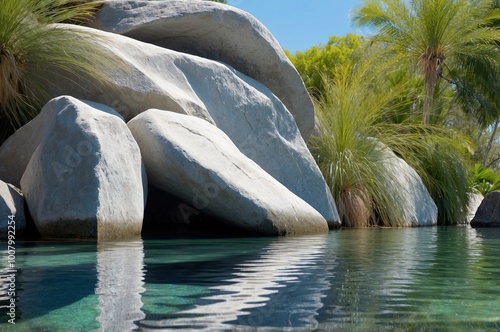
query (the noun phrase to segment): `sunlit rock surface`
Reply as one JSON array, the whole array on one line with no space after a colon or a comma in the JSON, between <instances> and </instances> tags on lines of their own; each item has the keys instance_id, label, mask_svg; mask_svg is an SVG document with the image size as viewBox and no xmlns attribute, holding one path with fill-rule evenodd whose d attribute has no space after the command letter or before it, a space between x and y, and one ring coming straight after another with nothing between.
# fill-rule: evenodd
<instances>
[{"instance_id":1,"label":"sunlit rock surface","mask_svg":"<svg viewBox=\"0 0 500 332\"><path fill-rule=\"evenodd\" d=\"M328 232L328 225L322 216L308 204L294 194L268 174L254 162L241 153L226 135L220 130L206 121L190 116L158 110L148 110L130 121L128 125L141 150L150 184L184 200L208 215L218 218L239 229L247 230L249 234L274 235L282 235L316 233Z\"/></svg>"},{"instance_id":2,"label":"sunlit rock surface","mask_svg":"<svg viewBox=\"0 0 500 332\"><path fill-rule=\"evenodd\" d=\"M8 237L9 234L15 242L16 236L22 235L26 227L26 223L24 211L24 199L19 190L13 186L2 181L0 181L0 237Z\"/></svg>"},{"instance_id":3,"label":"sunlit rock surface","mask_svg":"<svg viewBox=\"0 0 500 332\"><path fill-rule=\"evenodd\" d=\"M139 148L122 118L116 112L103 105L83 102L71 97L63 96L50 101L36 118L14 135L22 135L26 132L40 132L38 144L29 160L21 180L21 187L30 211L38 230L42 236L50 238L91 238L106 239L132 237L140 234L144 211L144 175ZM28 149L34 143L28 142ZM16 148L23 149L21 144Z\"/></svg>"},{"instance_id":4,"label":"sunlit rock surface","mask_svg":"<svg viewBox=\"0 0 500 332\"><path fill-rule=\"evenodd\" d=\"M469 202L467 210L467 213L462 223L467 224L471 222L475 215L484 198L483 194L477 193L473 193L469 194Z\"/></svg>"},{"instance_id":5,"label":"sunlit rock surface","mask_svg":"<svg viewBox=\"0 0 500 332\"><path fill-rule=\"evenodd\" d=\"M224 64L219 62L181 53L131 39L123 36L95 30L96 36L95 41L123 69L110 72L108 81L104 82L91 81L75 83L72 79L63 80L58 75L57 87L51 87L53 95L68 94L98 102L111 106L123 115L126 120L150 108L155 108L195 116L214 124L228 136L241 152L254 161L273 177L319 212L332 228L340 226L339 219L333 199L328 188L297 127L294 119L280 100L264 85ZM91 32L89 28L77 28Z\"/></svg>"},{"instance_id":6,"label":"sunlit rock surface","mask_svg":"<svg viewBox=\"0 0 500 332\"><path fill-rule=\"evenodd\" d=\"M264 84L279 98L293 115L300 131L306 141L314 129L314 108L310 97L300 76L285 54L282 48L266 27L251 15L232 6L224 5L210 1L198 1L170 0L168 1L107 1L98 13L92 26L106 31L125 35L132 38L170 49L219 61L231 66L240 72Z\"/></svg>"},{"instance_id":7,"label":"sunlit rock surface","mask_svg":"<svg viewBox=\"0 0 500 332\"><path fill-rule=\"evenodd\" d=\"M384 152L386 156L384 162L384 166L394 173L394 181L393 192L388 192L389 195L393 195L397 199L400 206L402 206L403 214L402 226L406 227L419 226L431 226L437 224L438 209L418 173L412 168L402 159L396 156L391 150L384 148Z\"/></svg>"}]
</instances>

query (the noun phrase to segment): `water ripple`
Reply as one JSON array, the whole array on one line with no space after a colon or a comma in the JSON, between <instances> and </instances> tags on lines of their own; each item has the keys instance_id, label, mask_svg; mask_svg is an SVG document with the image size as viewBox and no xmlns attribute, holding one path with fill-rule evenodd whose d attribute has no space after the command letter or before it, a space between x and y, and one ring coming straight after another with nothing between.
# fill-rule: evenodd
<instances>
[{"instance_id":1,"label":"water ripple","mask_svg":"<svg viewBox=\"0 0 500 332\"><path fill-rule=\"evenodd\" d=\"M73 331L162 331L317 331L348 330L365 331L384 330L495 331L500 329L500 231L445 227L441 228L379 230L375 229L335 231L323 236L280 238L216 239L191 239L119 242L103 244L89 243L27 243L19 248L18 301L20 318L16 328L24 330ZM5 282L0 282L0 304L7 300ZM4 252L0 251L0 268L6 265ZM1 331L10 327L0 322ZM0 277L5 276L5 270L0 270Z\"/></svg>"}]
</instances>

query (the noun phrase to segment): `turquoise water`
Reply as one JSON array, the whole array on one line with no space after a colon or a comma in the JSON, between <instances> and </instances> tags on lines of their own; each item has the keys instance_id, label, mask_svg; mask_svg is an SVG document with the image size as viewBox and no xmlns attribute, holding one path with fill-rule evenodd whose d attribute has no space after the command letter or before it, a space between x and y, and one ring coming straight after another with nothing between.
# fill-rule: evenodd
<instances>
[{"instance_id":1,"label":"turquoise water","mask_svg":"<svg viewBox=\"0 0 500 332\"><path fill-rule=\"evenodd\" d=\"M443 227L439 228L342 230L331 232L327 235L284 238L248 238L143 240L97 244L93 242L63 242L37 241L16 243L16 325L8 324L7 308L0 309L0 330L5 331L262 331L372 331L382 330L403 331L500 331L500 229L473 229L466 227ZM4 268L0 291L0 305L9 304L7 273ZM6 242L0 243L0 267L7 265Z\"/></svg>"}]
</instances>

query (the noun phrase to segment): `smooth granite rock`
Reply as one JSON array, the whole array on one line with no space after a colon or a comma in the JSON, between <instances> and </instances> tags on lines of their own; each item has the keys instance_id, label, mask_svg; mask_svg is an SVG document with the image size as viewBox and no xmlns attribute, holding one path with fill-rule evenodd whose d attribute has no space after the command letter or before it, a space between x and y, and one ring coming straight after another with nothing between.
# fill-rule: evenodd
<instances>
[{"instance_id":1,"label":"smooth granite rock","mask_svg":"<svg viewBox=\"0 0 500 332\"><path fill-rule=\"evenodd\" d=\"M277 181L254 162L241 153L233 143L221 130L204 120L189 116L160 110L148 110L130 121L128 125L140 147L149 179L151 185L182 199L204 213L224 221L232 226L245 230L252 234L267 235L291 235L317 233L324 233L328 231L327 222L317 211Z\"/></svg>"},{"instance_id":2,"label":"smooth granite rock","mask_svg":"<svg viewBox=\"0 0 500 332\"><path fill-rule=\"evenodd\" d=\"M35 150L38 146L45 131L49 124L50 119L45 117L36 117L26 125L20 128L3 143L0 147L0 179L17 187L20 188L20 181L28 163Z\"/></svg>"},{"instance_id":3,"label":"smooth granite rock","mask_svg":"<svg viewBox=\"0 0 500 332\"><path fill-rule=\"evenodd\" d=\"M14 240L19 236L23 234L26 228L26 221L24 211L24 198L18 189L13 186L2 181L0 181L0 238L8 237L8 235L12 235Z\"/></svg>"},{"instance_id":4,"label":"smooth granite rock","mask_svg":"<svg viewBox=\"0 0 500 332\"><path fill-rule=\"evenodd\" d=\"M253 160L268 173L319 212L329 223L332 228L340 226L338 214L331 194L297 127L294 119L280 100L264 85L222 63L170 50L119 35L81 27L71 27L96 34L94 40L122 70L115 68L108 73L109 80L102 82L91 78L87 81L80 80L76 82L70 78L64 79L57 75L57 85L49 87L55 96L66 94L108 105L114 108L127 120L149 108L154 108L192 115L208 121L221 129L246 156Z\"/></svg>"},{"instance_id":5,"label":"smooth granite rock","mask_svg":"<svg viewBox=\"0 0 500 332\"><path fill-rule=\"evenodd\" d=\"M437 224L438 209L422 180L415 170L408 165L404 160L398 157L388 148L384 148L385 157L384 166L392 170L396 184L393 188L396 188L397 192L388 193L395 196L400 201L399 205L402 206L403 218L401 226L406 227L432 226Z\"/></svg>"},{"instance_id":6,"label":"smooth granite rock","mask_svg":"<svg viewBox=\"0 0 500 332\"><path fill-rule=\"evenodd\" d=\"M95 238L100 240L133 237L140 235L144 211L144 175L140 151L122 117L106 106L81 101L69 96L64 96L51 100L34 120L22 128L24 132L39 132L39 143L29 160L21 180L21 188L24 194L31 214L40 234L47 238ZM17 148L23 150L24 146L20 143ZM33 143L28 144L29 149Z\"/></svg>"},{"instance_id":7,"label":"smooth granite rock","mask_svg":"<svg viewBox=\"0 0 500 332\"><path fill-rule=\"evenodd\" d=\"M479 207L476 212L475 216L473 218L470 223L471 227L475 228L486 227L500 227L500 191L494 191L485 196Z\"/></svg>"},{"instance_id":8,"label":"smooth granite rock","mask_svg":"<svg viewBox=\"0 0 500 332\"><path fill-rule=\"evenodd\" d=\"M92 27L106 31L121 34L142 41L185 53L197 55L204 58L216 60L228 64L240 72L264 84L279 98L293 115L303 137L307 141L314 127L314 108L311 99L299 74L285 54L282 48L266 27L251 15L235 7L208 1L195 0L189 1L177 0L167 1L107 1L97 15Z\"/></svg>"},{"instance_id":9,"label":"smooth granite rock","mask_svg":"<svg viewBox=\"0 0 500 332\"><path fill-rule=\"evenodd\" d=\"M484 200L484 196L482 194L478 193L472 193L470 194L469 195L469 202L466 215L465 216L461 223L466 224L470 224L483 200Z\"/></svg>"}]
</instances>

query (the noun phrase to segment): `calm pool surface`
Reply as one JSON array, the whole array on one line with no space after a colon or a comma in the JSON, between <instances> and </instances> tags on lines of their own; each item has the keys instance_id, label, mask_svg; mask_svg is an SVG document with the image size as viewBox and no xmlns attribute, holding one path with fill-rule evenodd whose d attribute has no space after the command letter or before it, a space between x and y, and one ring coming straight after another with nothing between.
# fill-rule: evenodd
<instances>
[{"instance_id":1,"label":"calm pool surface","mask_svg":"<svg viewBox=\"0 0 500 332\"><path fill-rule=\"evenodd\" d=\"M145 240L99 244L92 242L16 242L15 305L15 325L9 324L9 272L3 268L0 291L0 331L154 331L373 331L382 330L405 331L409 330L464 331L500 331L500 229L473 229L466 227L439 227L441 228L344 230L331 232L327 235L284 238L244 238ZM8 267L7 243L3 240L0 244L0 267Z\"/></svg>"}]
</instances>

